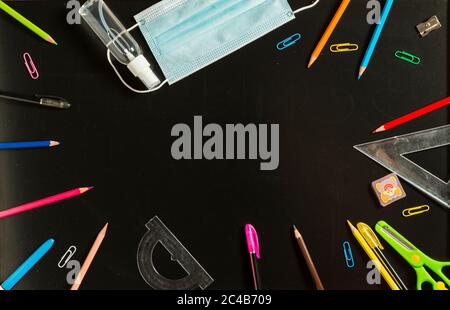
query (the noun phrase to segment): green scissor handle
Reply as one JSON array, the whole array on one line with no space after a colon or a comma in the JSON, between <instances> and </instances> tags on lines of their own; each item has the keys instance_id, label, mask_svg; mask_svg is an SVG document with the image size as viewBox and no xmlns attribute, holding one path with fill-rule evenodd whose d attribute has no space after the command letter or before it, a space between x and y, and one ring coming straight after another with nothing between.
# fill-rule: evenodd
<instances>
[{"instance_id":1,"label":"green scissor handle","mask_svg":"<svg viewBox=\"0 0 450 310\"><path fill-rule=\"evenodd\" d=\"M422 290L423 284L428 283L432 285L433 290L447 290L450 285L450 280L443 272L443 268L450 266L450 262L443 262L437 261L432 259L427 256L423 256L424 263L422 267L415 268L417 276L417 290ZM427 266L429 270L433 271L442 281L436 281L430 274L423 266Z\"/></svg>"},{"instance_id":2,"label":"green scissor handle","mask_svg":"<svg viewBox=\"0 0 450 310\"><path fill-rule=\"evenodd\" d=\"M375 229L381 236L388 243L415 269L417 276L417 289L421 290L424 283L430 283L434 290L444 290L450 287L450 280L443 272L444 267L450 266L450 262L443 262L437 261L429 257L417 248L399 233L385 222L381 221L376 224ZM428 271L431 271L442 280L443 281L436 281Z\"/></svg>"}]
</instances>

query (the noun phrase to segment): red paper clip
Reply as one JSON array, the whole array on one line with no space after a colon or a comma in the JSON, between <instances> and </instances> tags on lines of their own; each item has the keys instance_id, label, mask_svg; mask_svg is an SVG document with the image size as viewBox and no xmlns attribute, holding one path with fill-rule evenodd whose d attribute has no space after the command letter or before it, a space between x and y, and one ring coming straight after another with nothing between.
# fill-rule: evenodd
<instances>
[{"instance_id":1,"label":"red paper clip","mask_svg":"<svg viewBox=\"0 0 450 310\"><path fill-rule=\"evenodd\" d=\"M36 80L37 79L39 78L39 74L35 65L29 53L24 53L23 56L25 63L25 65L31 78Z\"/></svg>"}]
</instances>

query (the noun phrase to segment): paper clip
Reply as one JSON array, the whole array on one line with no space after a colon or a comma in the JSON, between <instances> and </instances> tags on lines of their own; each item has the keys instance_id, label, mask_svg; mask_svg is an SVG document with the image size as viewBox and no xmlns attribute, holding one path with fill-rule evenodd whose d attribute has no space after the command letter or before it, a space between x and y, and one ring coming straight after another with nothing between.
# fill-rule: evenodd
<instances>
[{"instance_id":1,"label":"paper clip","mask_svg":"<svg viewBox=\"0 0 450 310\"><path fill-rule=\"evenodd\" d=\"M77 249L74 245L70 246L68 250L63 255L58 263L58 267L60 268L64 268L64 267L69 261L75 253Z\"/></svg>"},{"instance_id":2,"label":"paper clip","mask_svg":"<svg viewBox=\"0 0 450 310\"><path fill-rule=\"evenodd\" d=\"M409 217L420 214L426 212L430 210L430 207L427 205L423 205L421 206L410 208L403 210L402 215L405 217Z\"/></svg>"},{"instance_id":3,"label":"paper clip","mask_svg":"<svg viewBox=\"0 0 450 310\"><path fill-rule=\"evenodd\" d=\"M360 48L359 47L357 44L347 43L343 43L339 44L335 44L330 46L330 51L334 53L347 52L351 52L356 51Z\"/></svg>"},{"instance_id":4,"label":"paper clip","mask_svg":"<svg viewBox=\"0 0 450 310\"><path fill-rule=\"evenodd\" d=\"M24 53L23 56L23 60L24 58L26 68L32 79L36 79L35 80L39 78L39 74L35 65L29 53Z\"/></svg>"},{"instance_id":5,"label":"paper clip","mask_svg":"<svg viewBox=\"0 0 450 310\"><path fill-rule=\"evenodd\" d=\"M395 51L395 56L400 59L413 64L416 65L420 64L421 60L420 58L416 56L411 54L404 51L397 51L396 53Z\"/></svg>"},{"instance_id":6,"label":"paper clip","mask_svg":"<svg viewBox=\"0 0 450 310\"><path fill-rule=\"evenodd\" d=\"M286 48L291 46L301 39L301 35L298 33L296 33L285 39L281 41L277 44L277 49L280 51L286 49Z\"/></svg>"},{"instance_id":7,"label":"paper clip","mask_svg":"<svg viewBox=\"0 0 450 310\"><path fill-rule=\"evenodd\" d=\"M354 261L350 244L348 241L344 241L346 242L343 242L344 257L345 255L346 264L348 268L353 268L355 264L354 265Z\"/></svg>"}]
</instances>

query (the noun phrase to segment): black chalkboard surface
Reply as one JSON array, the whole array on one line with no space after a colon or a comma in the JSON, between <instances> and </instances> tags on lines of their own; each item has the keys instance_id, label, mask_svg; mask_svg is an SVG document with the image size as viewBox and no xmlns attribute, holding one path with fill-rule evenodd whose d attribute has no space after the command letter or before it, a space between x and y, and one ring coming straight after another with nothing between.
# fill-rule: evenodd
<instances>
[{"instance_id":1,"label":"black chalkboard surface","mask_svg":"<svg viewBox=\"0 0 450 310\"><path fill-rule=\"evenodd\" d=\"M361 47L357 53L333 54L326 49L311 70L305 69L309 56L340 1L322 1L313 9L303 12L293 21L216 63L175 84L148 95L137 95L127 90L118 80L105 59L105 48L85 25L68 25L66 1L10 1L11 5L49 32L60 44L56 47L45 43L0 11L0 90L24 94L51 94L67 98L73 105L69 111L59 111L0 101L0 141L21 141L51 139L61 141L61 146L53 149L0 151L0 208L5 209L80 186L92 185L96 188L83 196L43 208L0 220L0 278L2 282L36 248L48 238L55 238L55 245L39 264L17 285L15 289L67 289L66 276L69 270L56 267L59 259L70 245L78 247L73 259L83 260L102 225L109 221L108 233L82 285L81 289L150 289L138 272L136 260L138 243L146 231L145 224L156 214L215 280L209 289L252 289L250 269L243 227L250 222L258 229L261 247L260 272L264 289L313 289L314 285L293 237L292 224L300 228L326 289L388 289L387 285L369 285L366 281L368 259L347 228L346 220L363 221L372 226L379 220L387 221L427 254L441 260L450 260L449 231L450 218L447 211L405 182L406 198L386 208L379 207L369 183L390 172L353 149L353 145L448 124L449 112L443 109L383 134L372 135L371 131L383 123L448 95L448 0L396 0L369 68L361 81L356 80L357 69L374 27L366 23L366 0L353 0L329 43L356 42ZM174 160L171 155L171 128L178 123L193 125L195 115L202 116L204 124L280 124L280 160L278 170L261 172L258 160ZM450 176L448 149L442 148L409 157L445 180ZM117 1L109 0L109 4L127 27L134 23L133 16L157 1ZM184 272L161 247L156 250L155 261L160 272L169 277L183 276ZM414 270L386 244L386 254L410 288L416 287ZM420 38L414 26L437 14L444 27L425 38ZM32 55L42 76L33 81L27 74L21 57L25 51ZM415 66L394 58L395 50L405 50L421 56L422 64ZM407 219L401 216L402 209L423 204L431 205L431 212ZM351 243L356 266L351 270L345 265L341 243L347 240ZM282 51L276 49L277 42L297 32L303 36L298 43ZM150 50L137 29L134 34L148 56ZM293 8L309 2L290 0ZM128 81L133 78L123 71Z\"/></svg>"}]
</instances>

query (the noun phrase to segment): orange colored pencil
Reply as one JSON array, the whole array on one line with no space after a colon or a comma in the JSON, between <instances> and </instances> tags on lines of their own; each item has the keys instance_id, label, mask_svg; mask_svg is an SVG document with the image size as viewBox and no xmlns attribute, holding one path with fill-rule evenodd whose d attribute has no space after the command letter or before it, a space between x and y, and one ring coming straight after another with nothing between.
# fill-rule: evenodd
<instances>
[{"instance_id":1,"label":"orange colored pencil","mask_svg":"<svg viewBox=\"0 0 450 310\"><path fill-rule=\"evenodd\" d=\"M308 66L309 69L318 58L323 49L330 38L340 20L347 8L351 0L342 0L341 4L338 9L323 35L313 52L310 59Z\"/></svg>"},{"instance_id":2,"label":"orange colored pencil","mask_svg":"<svg viewBox=\"0 0 450 310\"><path fill-rule=\"evenodd\" d=\"M88 270L106 234L107 226L108 228L108 223L106 223L106 224L103 228L99 233L90 250L84 262L70 290L78 290L84 277Z\"/></svg>"}]
</instances>

